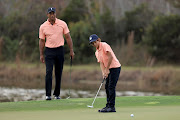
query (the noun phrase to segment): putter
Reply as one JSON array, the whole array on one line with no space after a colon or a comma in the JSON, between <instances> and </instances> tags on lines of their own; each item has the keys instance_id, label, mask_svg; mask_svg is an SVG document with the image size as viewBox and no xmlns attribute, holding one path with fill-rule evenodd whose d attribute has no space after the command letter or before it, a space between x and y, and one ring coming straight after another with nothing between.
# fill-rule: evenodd
<instances>
[{"instance_id":1,"label":"putter","mask_svg":"<svg viewBox=\"0 0 180 120\"><path fill-rule=\"evenodd\" d=\"M104 80L107 78L104 78L103 81L102 81L97 93L93 101L91 107L90 105L86 105L88 106L86 107L93 108L93 105L95 101L100 90L104 82Z\"/></svg>"},{"instance_id":2,"label":"putter","mask_svg":"<svg viewBox=\"0 0 180 120\"><path fill-rule=\"evenodd\" d=\"M71 94L70 90L71 82L71 75L72 63L72 55L70 58L70 74L69 79L70 83L69 90L69 96L65 99L69 99Z\"/></svg>"}]
</instances>

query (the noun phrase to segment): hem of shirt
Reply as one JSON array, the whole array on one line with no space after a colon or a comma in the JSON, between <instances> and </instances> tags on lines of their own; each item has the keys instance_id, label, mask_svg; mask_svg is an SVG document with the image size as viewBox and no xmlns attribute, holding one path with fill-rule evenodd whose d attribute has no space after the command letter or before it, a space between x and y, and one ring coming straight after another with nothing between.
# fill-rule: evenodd
<instances>
[{"instance_id":1,"label":"hem of shirt","mask_svg":"<svg viewBox=\"0 0 180 120\"><path fill-rule=\"evenodd\" d=\"M114 68L118 68L122 66L121 65L117 67L112 67L108 69Z\"/></svg>"},{"instance_id":2,"label":"hem of shirt","mask_svg":"<svg viewBox=\"0 0 180 120\"><path fill-rule=\"evenodd\" d=\"M39 39L41 39L45 40L45 38L40 38L39 36Z\"/></svg>"},{"instance_id":3,"label":"hem of shirt","mask_svg":"<svg viewBox=\"0 0 180 120\"><path fill-rule=\"evenodd\" d=\"M52 47L44 46L47 48L55 48L64 47L64 45L61 45L56 47Z\"/></svg>"},{"instance_id":4,"label":"hem of shirt","mask_svg":"<svg viewBox=\"0 0 180 120\"><path fill-rule=\"evenodd\" d=\"M70 33L70 31L66 33L64 33L64 35Z\"/></svg>"}]
</instances>

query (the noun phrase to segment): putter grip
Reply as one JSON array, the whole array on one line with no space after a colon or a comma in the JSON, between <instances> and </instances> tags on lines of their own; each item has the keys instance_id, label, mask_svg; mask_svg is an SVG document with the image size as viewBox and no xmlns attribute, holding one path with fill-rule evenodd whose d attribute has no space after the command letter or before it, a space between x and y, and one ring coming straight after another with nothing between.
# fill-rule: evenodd
<instances>
[{"instance_id":1,"label":"putter grip","mask_svg":"<svg viewBox=\"0 0 180 120\"><path fill-rule=\"evenodd\" d=\"M70 64L72 67L72 55L70 58Z\"/></svg>"},{"instance_id":2,"label":"putter grip","mask_svg":"<svg viewBox=\"0 0 180 120\"><path fill-rule=\"evenodd\" d=\"M105 82L103 81L107 78L104 78L102 82L103 83Z\"/></svg>"}]
</instances>

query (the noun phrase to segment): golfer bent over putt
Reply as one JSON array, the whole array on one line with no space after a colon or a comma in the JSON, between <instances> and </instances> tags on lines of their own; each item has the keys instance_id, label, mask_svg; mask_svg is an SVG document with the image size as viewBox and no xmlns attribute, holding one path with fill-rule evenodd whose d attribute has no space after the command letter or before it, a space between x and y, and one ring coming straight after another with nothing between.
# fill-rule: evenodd
<instances>
[{"instance_id":1,"label":"golfer bent over putt","mask_svg":"<svg viewBox=\"0 0 180 120\"><path fill-rule=\"evenodd\" d=\"M121 69L121 65L117 58L116 57L110 46L105 42L101 42L101 39L95 34L94 34L89 37L90 44L95 47L96 47L96 51L95 53L97 60L100 64L101 69L103 77L104 78L106 78L106 82L105 86L107 98L107 102L106 107L105 107L98 111L99 112L116 112L115 107L116 87L116 86L119 76Z\"/></svg>"},{"instance_id":2,"label":"golfer bent over putt","mask_svg":"<svg viewBox=\"0 0 180 120\"><path fill-rule=\"evenodd\" d=\"M53 94L55 98L56 99L60 99L60 95L61 79L62 72L63 68L64 60L64 40L63 35L65 35L66 40L70 50L70 55L72 58L74 57L73 44L67 24L63 21L59 19L56 18L56 13L55 8L51 7L47 9L47 15L48 19L40 26L39 32L39 36L40 40L39 41L40 59L41 62L46 64L46 76L45 80L46 92L46 100L51 100L52 79L53 64L54 66L55 64L55 76L56 80L55 89ZM44 57L44 53L43 55L44 49L45 46L45 60Z\"/></svg>"}]
</instances>

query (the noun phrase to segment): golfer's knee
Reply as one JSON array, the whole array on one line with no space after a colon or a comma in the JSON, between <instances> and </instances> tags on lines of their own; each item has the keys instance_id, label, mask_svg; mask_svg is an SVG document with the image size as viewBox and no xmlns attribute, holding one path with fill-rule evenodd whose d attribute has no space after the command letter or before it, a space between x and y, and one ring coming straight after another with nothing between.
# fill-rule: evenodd
<instances>
[{"instance_id":1,"label":"golfer's knee","mask_svg":"<svg viewBox=\"0 0 180 120\"><path fill-rule=\"evenodd\" d=\"M109 88L109 90L115 90L115 86L110 85Z\"/></svg>"}]
</instances>

